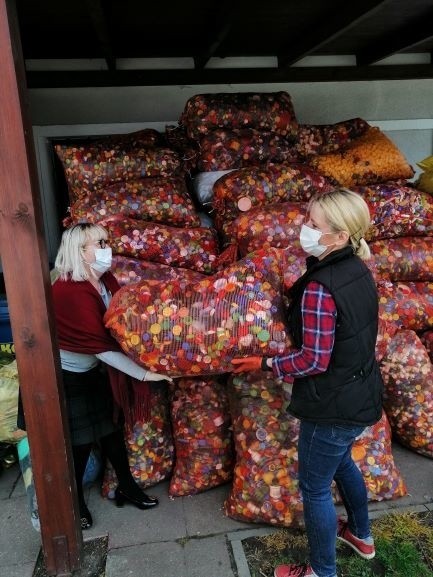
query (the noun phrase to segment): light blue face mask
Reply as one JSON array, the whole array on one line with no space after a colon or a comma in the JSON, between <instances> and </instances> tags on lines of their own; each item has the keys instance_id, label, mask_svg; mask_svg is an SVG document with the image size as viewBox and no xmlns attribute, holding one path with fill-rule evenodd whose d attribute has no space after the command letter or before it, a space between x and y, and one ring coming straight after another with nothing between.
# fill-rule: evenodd
<instances>
[{"instance_id":1,"label":"light blue face mask","mask_svg":"<svg viewBox=\"0 0 433 577\"><path fill-rule=\"evenodd\" d=\"M300 242L301 246L306 253L316 257L319 257L327 250L328 246L322 245L319 242L320 239L323 233L319 230L314 229L304 224L301 228L300 235Z\"/></svg>"},{"instance_id":2,"label":"light blue face mask","mask_svg":"<svg viewBox=\"0 0 433 577\"><path fill-rule=\"evenodd\" d=\"M103 274L111 268L112 262L112 249L109 247L102 249L95 249L95 261L89 266L98 273Z\"/></svg>"}]
</instances>

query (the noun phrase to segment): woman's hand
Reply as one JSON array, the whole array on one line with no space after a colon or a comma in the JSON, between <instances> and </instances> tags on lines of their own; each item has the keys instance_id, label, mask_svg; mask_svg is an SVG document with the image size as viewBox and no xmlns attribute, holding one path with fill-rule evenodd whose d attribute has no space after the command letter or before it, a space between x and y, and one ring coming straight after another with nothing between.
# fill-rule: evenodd
<instances>
[{"instance_id":1,"label":"woman's hand","mask_svg":"<svg viewBox=\"0 0 433 577\"><path fill-rule=\"evenodd\" d=\"M160 374L152 371L146 370L143 380L144 381L153 382L167 380L165 381L173 382L173 379L167 375Z\"/></svg>"},{"instance_id":2,"label":"woman's hand","mask_svg":"<svg viewBox=\"0 0 433 577\"><path fill-rule=\"evenodd\" d=\"M257 371L262 370L262 357L256 356L250 356L252 357L236 358L232 359L232 364L236 367L233 369L233 373L239 373L244 372Z\"/></svg>"}]
</instances>

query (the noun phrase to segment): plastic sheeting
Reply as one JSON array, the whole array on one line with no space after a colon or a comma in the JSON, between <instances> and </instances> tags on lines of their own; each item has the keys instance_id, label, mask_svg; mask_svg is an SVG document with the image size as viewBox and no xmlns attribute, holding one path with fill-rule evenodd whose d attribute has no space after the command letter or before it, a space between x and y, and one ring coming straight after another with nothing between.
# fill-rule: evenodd
<instances>
[{"instance_id":1,"label":"plastic sheeting","mask_svg":"<svg viewBox=\"0 0 433 577\"><path fill-rule=\"evenodd\" d=\"M217 93L197 94L188 99L180 119L180 123L187 133L189 137L198 140L200 136L218 128L254 128L258 130L274 132L292 139L296 138L297 128L297 123L290 95L286 92L253 93L246 92L236 93Z\"/></svg>"},{"instance_id":2,"label":"plastic sheeting","mask_svg":"<svg viewBox=\"0 0 433 577\"><path fill-rule=\"evenodd\" d=\"M277 253L271 249L252 254L222 271L197 283L183 286L176 282L145 281L124 287L114 295L105 317L106 325L127 355L147 368L175 376L218 374L232 370L231 360L236 356L254 354L274 355L286 351L290 344L285 325L285 309L282 294L282 275Z\"/></svg>"},{"instance_id":3,"label":"plastic sheeting","mask_svg":"<svg viewBox=\"0 0 433 577\"><path fill-rule=\"evenodd\" d=\"M171 384L171 418L175 448L175 465L169 488L169 495L174 496L182 496L198 493L227 482L231 479L234 463L234 457L232 444L231 421L228 405L226 382L219 382L213 377L205 379L180 379Z\"/></svg>"},{"instance_id":4,"label":"plastic sheeting","mask_svg":"<svg viewBox=\"0 0 433 577\"><path fill-rule=\"evenodd\" d=\"M402 444L416 452L433 459L433 367L426 349L414 331L404 330L397 333L391 340L386 354L381 363L381 372L383 376L385 385L384 407L389 419L393 433Z\"/></svg>"},{"instance_id":5,"label":"plastic sheeting","mask_svg":"<svg viewBox=\"0 0 433 577\"><path fill-rule=\"evenodd\" d=\"M350 187L396 179L408 179L413 177L414 171L396 145L377 127L371 127L361 136L352 142L345 150L330 154L312 156L309 161L312 167L328 177L333 179L343 186Z\"/></svg>"},{"instance_id":6,"label":"plastic sheeting","mask_svg":"<svg viewBox=\"0 0 433 577\"><path fill-rule=\"evenodd\" d=\"M83 222L90 222L95 223L117 214L130 218L156 222L178 227L200 227L200 218L195 208L183 177L155 177L115 184L76 200L70 207L70 219L72 223Z\"/></svg>"}]
</instances>

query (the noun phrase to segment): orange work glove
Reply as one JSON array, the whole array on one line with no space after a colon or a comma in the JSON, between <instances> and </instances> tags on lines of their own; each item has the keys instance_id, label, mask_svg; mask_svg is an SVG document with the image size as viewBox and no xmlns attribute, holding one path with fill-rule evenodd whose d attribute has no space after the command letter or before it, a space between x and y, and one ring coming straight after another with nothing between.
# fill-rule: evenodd
<instances>
[{"instance_id":1,"label":"orange work glove","mask_svg":"<svg viewBox=\"0 0 433 577\"><path fill-rule=\"evenodd\" d=\"M232 359L232 364L236 367L233 369L233 373L237 373L253 371L257 371L261 370L262 360L263 357L255 356L250 356L252 357L236 358Z\"/></svg>"}]
</instances>

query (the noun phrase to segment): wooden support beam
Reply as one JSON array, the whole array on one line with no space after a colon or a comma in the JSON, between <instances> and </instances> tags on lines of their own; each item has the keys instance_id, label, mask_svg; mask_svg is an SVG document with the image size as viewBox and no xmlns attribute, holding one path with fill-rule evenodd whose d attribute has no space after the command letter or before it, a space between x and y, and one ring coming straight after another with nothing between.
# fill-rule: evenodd
<instances>
[{"instance_id":1,"label":"wooden support beam","mask_svg":"<svg viewBox=\"0 0 433 577\"><path fill-rule=\"evenodd\" d=\"M65 408L54 325L50 281L31 125L27 116L25 76L14 0L0 0L0 249L23 403L32 459L33 472L41 525L42 544L47 574L64 576L79 568L82 551L82 539Z\"/></svg>"},{"instance_id":2,"label":"wooden support beam","mask_svg":"<svg viewBox=\"0 0 433 577\"><path fill-rule=\"evenodd\" d=\"M265 68L204 69L134 70L98 71L77 71L27 72L27 82L29 88L62 88L122 86L160 86L214 84L250 84L292 82L334 82L413 79L433 78L433 66L429 64L412 65L403 65L363 66L365 67L347 66L319 67Z\"/></svg>"},{"instance_id":3,"label":"wooden support beam","mask_svg":"<svg viewBox=\"0 0 433 577\"><path fill-rule=\"evenodd\" d=\"M212 16L209 25L209 37L210 39L208 45L202 48L201 53L195 56L194 59L195 68L199 70L204 68L211 57L220 49L221 45L231 30L239 12L238 2L230 0L219 6L219 16L217 17Z\"/></svg>"},{"instance_id":4,"label":"wooden support beam","mask_svg":"<svg viewBox=\"0 0 433 577\"><path fill-rule=\"evenodd\" d=\"M116 70L116 59L114 54L112 41L106 16L101 0L86 0L86 4L91 20L94 29L104 58L107 64L108 70Z\"/></svg>"},{"instance_id":5,"label":"wooden support beam","mask_svg":"<svg viewBox=\"0 0 433 577\"><path fill-rule=\"evenodd\" d=\"M365 0L362 2L348 2L346 1L338 3L331 11L328 3L324 3L324 12L321 18L315 23L308 23L308 34L304 29L299 37L291 38L290 42L280 48L278 60L280 67L288 67L301 59L315 51L320 47L336 37L342 34L355 24L370 15L388 0Z\"/></svg>"},{"instance_id":6,"label":"wooden support beam","mask_svg":"<svg viewBox=\"0 0 433 577\"><path fill-rule=\"evenodd\" d=\"M396 53L402 52L420 43L433 38L432 22L433 20L433 9L429 13L425 14L414 22L408 22L406 26L397 30L394 34L382 37L379 42L370 46L365 51L357 53L356 57L358 66L370 65Z\"/></svg>"}]
</instances>

